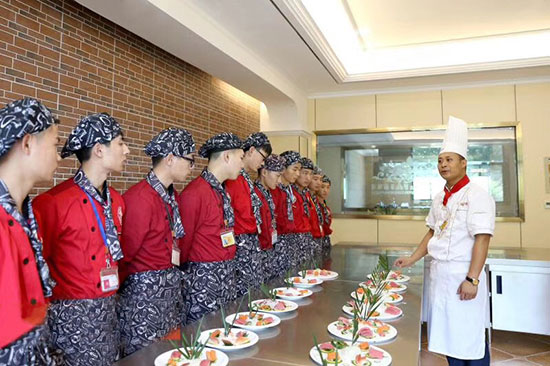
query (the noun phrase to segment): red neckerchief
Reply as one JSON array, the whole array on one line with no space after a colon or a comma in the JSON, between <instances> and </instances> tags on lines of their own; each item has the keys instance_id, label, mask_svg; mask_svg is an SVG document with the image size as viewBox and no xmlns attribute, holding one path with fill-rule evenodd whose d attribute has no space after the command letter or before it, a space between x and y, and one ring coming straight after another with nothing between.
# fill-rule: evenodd
<instances>
[{"instance_id":1,"label":"red neckerchief","mask_svg":"<svg viewBox=\"0 0 550 366\"><path fill-rule=\"evenodd\" d=\"M447 187L447 186L444 187L444 191L445 195L443 200L443 204L445 207L448 201L448 200L453 194L457 192L470 182L470 181L467 175L466 175L454 185L450 191Z\"/></svg>"}]
</instances>

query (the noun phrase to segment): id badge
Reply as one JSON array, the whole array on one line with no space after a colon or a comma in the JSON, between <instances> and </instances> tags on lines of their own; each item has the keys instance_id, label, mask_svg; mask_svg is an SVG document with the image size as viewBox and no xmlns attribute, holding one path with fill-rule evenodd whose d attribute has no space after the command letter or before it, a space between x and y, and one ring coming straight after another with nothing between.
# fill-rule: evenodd
<instances>
[{"instance_id":1,"label":"id badge","mask_svg":"<svg viewBox=\"0 0 550 366\"><path fill-rule=\"evenodd\" d=\"M225 248L235 245L236 243L233 230L226 230L221 233L222 246Z\"/></svg>"},{"instance_id":2,"label":"id badge","mask_svg":"<svg viewBox=\"0 0 550 366\"><path fill-rule=\"evenodd\" d=\"M323 229L322 225L319 225L319 227L321 235L323 235Z\"/></svg>"},{"instance_id":3,"label":"id badge","mask_svg":"<svg viewBox=\"0 0 550 366\"><path fill-rule=\"evenodd\" d=\"M277 230L273 230L271 235L272 239L272 244L275 244L277 241Z\"/></svg>"},{"instance_id":4,"label":"id badge","mask_svg":"<svg viewBox=\"0 0 550 366\"><path fill-rule=\"evenodd\" d=\"M119 283L118 268L105 268L100 271L100 279L101 287L103 292L109 292L117 290L119 287Z\"/></svg>"},{"instance_id":5,"label":"id badge","mask_svg":"<svg viewBox=\"0 0 550 366\"><path fill-rule=\"evenodd\" d=\"M179 266L180 264L180 249L176 247L173 247L172 250L171 263L175 266Z\"/></svg>"}]
</instances>

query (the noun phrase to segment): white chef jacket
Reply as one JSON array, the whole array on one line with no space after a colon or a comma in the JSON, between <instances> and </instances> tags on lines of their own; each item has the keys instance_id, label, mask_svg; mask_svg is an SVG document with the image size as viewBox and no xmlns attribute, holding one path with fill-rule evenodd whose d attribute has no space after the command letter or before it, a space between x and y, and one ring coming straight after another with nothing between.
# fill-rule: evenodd
<instances>
[{"instance_id":1,"label":"white chef jacket","mask_svg":"<svg viewBox=\"0 0 550 366\"><path fill-rule=\"evenodd\" d=\"M495 202L487 192L471 181L448 199L447 205L443 206L444 192L439 193L433 201L426 223L435 232L428 244L428 254L433 258L430 269L428 309L428 347L430 351L465 360L483 359L485 349L484 326L485 328L488 303L487 298L487 280L484 270L480 274L477 297L471 300L460 300L457 290L467 275L472 257L472 251L476 234L488 234L493 235L495 223Z\"/></svg>"}]
</instances>

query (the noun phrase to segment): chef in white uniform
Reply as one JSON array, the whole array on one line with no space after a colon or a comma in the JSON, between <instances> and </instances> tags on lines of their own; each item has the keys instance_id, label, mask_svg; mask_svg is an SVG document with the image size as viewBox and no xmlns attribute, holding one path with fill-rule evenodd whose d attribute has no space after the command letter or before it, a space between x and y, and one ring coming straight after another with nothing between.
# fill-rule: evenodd
<instances>
[{"instance_id":1,"label":"chef in white uniform","mask_svg":"<svg viewBox=\"0 0 550 366\"><path fill-rule=\"evenodd\" d=\"M396 267L409 267L428 253L431 257L429 298L428 323L428 351L446 355L450 366L474 366L489 365L490 358L484 332L486 321L488 303L487 298L487 280L484 269L490 240L494 232L495 220L495 203L492 197L483 189L470 181L466 174L468 134L466 122L451 116L443 145L438 158L438 169L440 174L446 181L445 189L434 198L426 223L429 229L418 247L411 256L397 259L395 263Z\"/></svg>"}]
</instances>

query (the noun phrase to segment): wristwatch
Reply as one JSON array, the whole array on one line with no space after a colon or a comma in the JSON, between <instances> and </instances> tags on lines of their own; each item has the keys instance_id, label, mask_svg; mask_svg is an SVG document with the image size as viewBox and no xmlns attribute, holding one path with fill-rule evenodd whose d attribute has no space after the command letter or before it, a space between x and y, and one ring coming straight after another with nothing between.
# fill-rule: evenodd
<instances>
[{"instance_id":1,"label":"wristwatch","mask_svg":"<svg viewBox=\"0 0 550 366\"><path fill-rule=\"evenodd\" d=\"M466 280L473 284L475 286L477 286L479 284L479 280L477 279L466 276Z\"/></svg>"}]
</instances>

